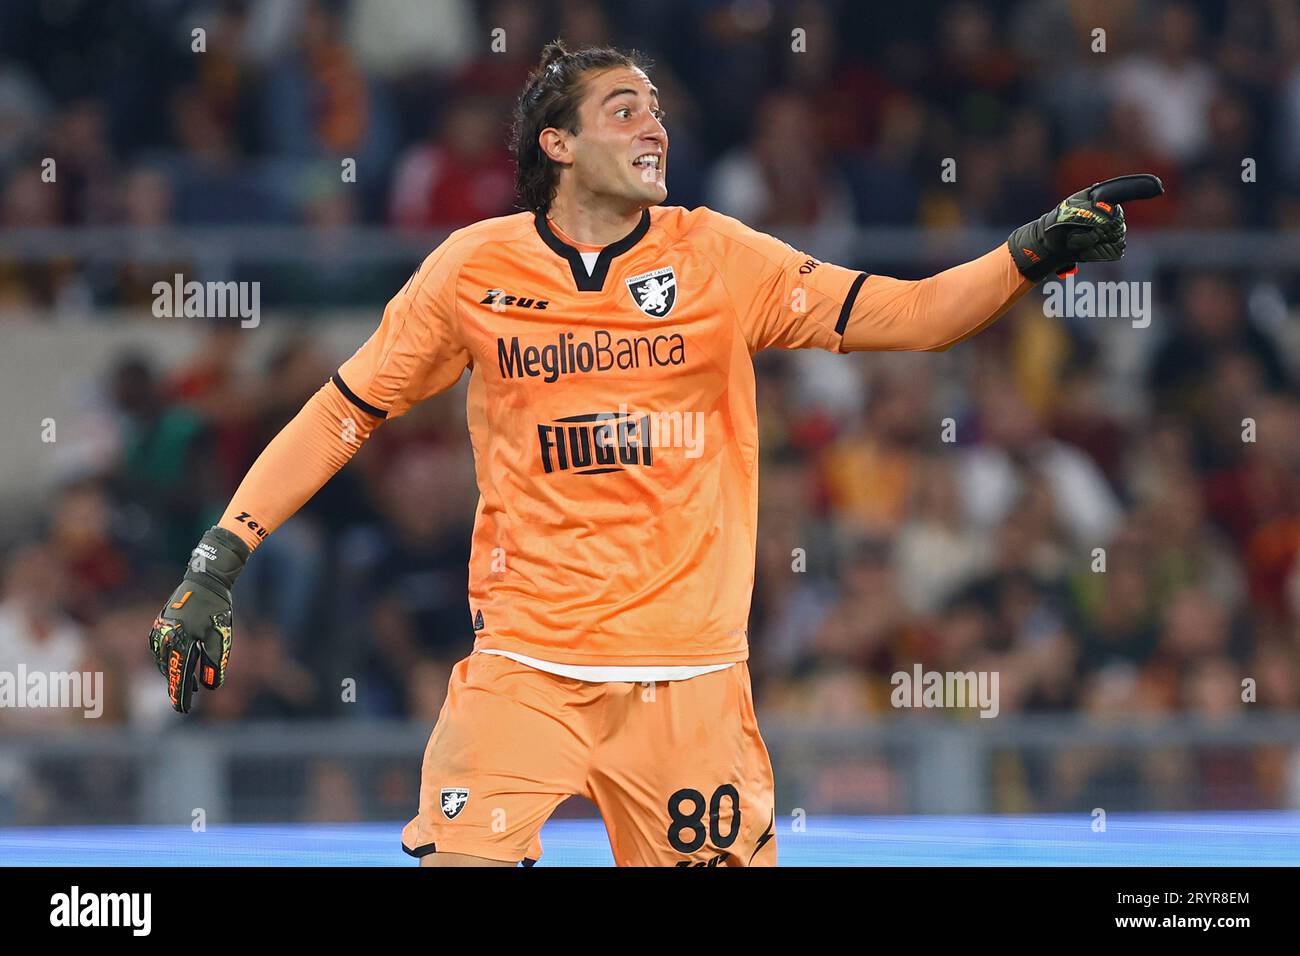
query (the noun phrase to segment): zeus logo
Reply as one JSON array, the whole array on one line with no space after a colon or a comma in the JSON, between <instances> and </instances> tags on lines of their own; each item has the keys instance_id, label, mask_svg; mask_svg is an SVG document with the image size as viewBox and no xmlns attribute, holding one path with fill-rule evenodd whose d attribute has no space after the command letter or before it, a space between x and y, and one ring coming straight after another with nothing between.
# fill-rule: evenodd
<instances>
[{"instance_id":1,"label":"zeus logo","mask_svg":"<svg viewBox=\"0 0 1300 956\"><path fill-rule=\"evenodd\" d=\"M505 293L503 289L488 289L479 304L489 305L498 310L509 306L545 310L549 304L549 300L541 300L530 297L523 297Z\"/></svg>"},{"instance_id":2,"label":"zeus logo","mask_svg":"<svg viewBox=\"0 0 1300 956\"><path fill-rule=\"evenodd\" d=\"M243 523L260 538L264 538L268 533L267 529L257 521L252 519L250 513L243 511L235 516L235 520Z\"/></svg>"},{"instance_id":3,"label":"zeus logo","mask_svg":"<svg viewBox=\"0 0 1300 956\"><path fill-rule=\"evenodd\" d=\"M633 465L652 466L652 443L650 439L650 418L648 414L637 417L606 412L579 415L556 419L553 424L537 425L541 458L545 473L568 471L584 475L596 475L619 471Z\"/></svg>"}]
</instances>

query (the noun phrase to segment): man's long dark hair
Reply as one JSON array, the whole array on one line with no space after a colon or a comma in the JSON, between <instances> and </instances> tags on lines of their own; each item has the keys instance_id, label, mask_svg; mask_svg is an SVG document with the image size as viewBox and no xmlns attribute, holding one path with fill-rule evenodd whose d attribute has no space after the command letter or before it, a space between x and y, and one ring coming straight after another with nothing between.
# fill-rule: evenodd
<instances>
[{"instance_id":1,"label":"man's long dark hair","mask_svg":"<svg viewBox=\"0 0 1300 956\"><path fill-rule=\"evenodd\" d=\"M539 132L549 127L567 130L575 134L579 133L578 108L583 93L582 78L588 71L632 66L647 72L652 62L635 50L625 51L610 47L591 47L569 53L558 39L544 46L539 65L529 76L515 109L510 144L516 163L516 192L521 207L532 212L546 212L554 198L558 184L560 167L544 154L538 142Z\"/></svg>"}]
</instances>

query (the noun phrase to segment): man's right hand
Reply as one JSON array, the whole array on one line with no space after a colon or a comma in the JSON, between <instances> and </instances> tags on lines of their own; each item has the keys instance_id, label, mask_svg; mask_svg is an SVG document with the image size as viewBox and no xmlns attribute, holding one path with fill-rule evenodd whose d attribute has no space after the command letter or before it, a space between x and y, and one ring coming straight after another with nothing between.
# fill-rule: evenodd
<instances>
[{"instance_id":1,"label":"man's right hand","mask_svg":"<svg viewBox=\"0 0 1300 956\"><path fill-rule=\"evenodd\" d=\"M249 556L249 549L237 536L219 526L206 532L192 553L190 565L181 582L155 620L150 633L150 646L158 667L168 683L168 696L174 709L183 714L190 711L199 682L209 689L216 689L224 681L232 642L232 587Z\"/></svg>"}]
</instances>

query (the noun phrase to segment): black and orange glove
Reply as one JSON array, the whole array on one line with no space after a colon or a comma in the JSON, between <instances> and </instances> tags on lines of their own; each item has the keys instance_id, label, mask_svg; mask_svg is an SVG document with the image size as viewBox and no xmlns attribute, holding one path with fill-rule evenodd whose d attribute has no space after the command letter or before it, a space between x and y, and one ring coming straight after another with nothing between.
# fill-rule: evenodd
<instances>
[{"instance_id":1,"label":"black and orange glove","mask_svg":"<svg viewBox=\"0 0 1300 956\"><path fill-rule=\"evenodd\" d=\"M199 683L210 690L219 687L224 681L232 643L232 587L249 556L248 546L230 531L214 526L206 532L192 553L190 564L180 584L154 621L150 634L150 646L159 670L167 680L169 698L173 708L183 714L190 712Z\"/></svg>"},{"instance_id":2,"label":"black and orange glove","mask_svg":"<svg viewBox=\"0 0 1300 956\"><path fill-rule=\"evenodd\" d=\"M1153 198L1164 193L1161 179L1151 174L1136 174L1110 179L1093 185L1072 195L1042 217L1016 229L1008 239L1008 247L1021 274L1035 282L1052 275L1064 276L1075 270L1078 262L1118 261L1125 252L1126 226L1122 202Z\"/></svg>"}]
</instances>

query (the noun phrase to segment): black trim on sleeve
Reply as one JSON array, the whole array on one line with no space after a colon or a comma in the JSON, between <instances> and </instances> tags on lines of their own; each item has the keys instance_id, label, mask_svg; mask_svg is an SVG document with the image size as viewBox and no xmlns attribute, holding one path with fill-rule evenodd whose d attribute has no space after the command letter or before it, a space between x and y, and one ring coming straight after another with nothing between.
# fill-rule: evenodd
<instances>
[{"instance_id":1,"label":"black trim on sleeve","mask_svg":"<svg viewBox=\"0 0 1300 956\"><path fill-rule=\"evenodd\" d=\"M336 371L331 377L331 381L336 385L344 396L359 409L371 415L385 420L388 413L366 402L359 397L349 388Z\"/></svg>"},{"instance_id":2,"label":"black trim on sleeve","mask_svg":"<svg viewBox=\"0 0 1300 956\"><path fill-rule=\"evenodd\" d=\"M841 309L835 329L836 334L843 335L854 303L861 287L868 276L866 272L860 272L852 284Z\"/></svg>"}]
</instances>

